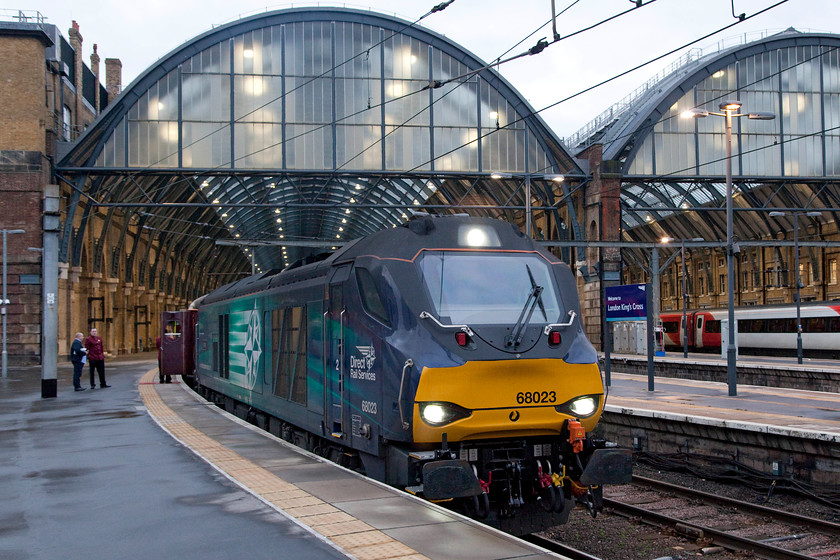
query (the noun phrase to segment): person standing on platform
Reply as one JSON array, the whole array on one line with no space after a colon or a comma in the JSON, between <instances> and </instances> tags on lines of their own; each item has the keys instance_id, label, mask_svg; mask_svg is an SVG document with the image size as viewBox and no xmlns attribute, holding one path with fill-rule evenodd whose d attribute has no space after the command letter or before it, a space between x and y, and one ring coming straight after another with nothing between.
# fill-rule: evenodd
<instances>
[{"instance_id":1,"label":"person standing on platform","mask_svg":"<svg viewBox=\"0 0 840 560\"><path fill-rule=\"evenodd\" d=\"M106 383L105 377L104 358L104 352L102 339L98 336L98 332L96 328L90 329L90 336L85 339L84 345L87 350L87 356L90 374L90 382L91 388L95 388L95 382L94 371L98 372L99 379L101 388L107 388L111 386Z\"/></svg>"},{"instance_id":2,"label":"person standing on platform","mask_svg":"<svg viewBox=\"0 0 840 560\"><path fill-rule=\"evenodd\" d=\"M159 383L171 383L171 375L168 374L164 376L162 369L162 340L159 335L156 339L156 343L158 354Z\"/></svg>"},{"instance_id":3,"label":"person standing on platform","mask_svg":"<svg viewBox=\"0 0 840 560\"><path fill-rule=\"evenodd\" d=\"M83 366L86 361L86 357L87 349L83 346L82 341L84 337L83 333L80 332L76 333L74 341L71 345L70 356L74 371L73 376L73 383L75 391L83 391L87 389L82 387L80 382Z\"/></svg>"}]
</instances>

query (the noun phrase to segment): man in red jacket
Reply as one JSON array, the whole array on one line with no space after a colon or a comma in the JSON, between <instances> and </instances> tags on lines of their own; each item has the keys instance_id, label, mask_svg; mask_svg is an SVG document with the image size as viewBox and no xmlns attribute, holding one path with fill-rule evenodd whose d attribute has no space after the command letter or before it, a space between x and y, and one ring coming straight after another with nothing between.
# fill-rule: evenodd
<instances>
[{"instance_id":1,"label":"man in red jacket","mask_svg":"<svg viewBox=\"0 0 840 560\"><path fill-rule=\"evenodd\" d=\"M111 386L106 383L105 377L104 364L104 352L102 339L98 336L98 332L96 328L90 329L90 336L85 339L84 345L87 350L87 356L90 374L90 382L91 388L95 388L95 382L94 371L98 372L99 379L101 388L107 388Z\"/></svg>"}]
</instances>

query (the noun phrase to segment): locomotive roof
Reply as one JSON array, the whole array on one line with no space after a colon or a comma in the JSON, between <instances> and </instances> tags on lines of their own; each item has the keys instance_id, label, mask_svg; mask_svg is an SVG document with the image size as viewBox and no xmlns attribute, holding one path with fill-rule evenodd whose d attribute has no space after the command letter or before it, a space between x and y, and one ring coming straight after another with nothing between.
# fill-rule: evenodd
<instances>
[{"instance_id":1,"label":"locomotive roof","mask_svg":"<svg viewBox=\"0 0 840 560\"><path fill-rule=\"evenodd\" d=\"M288 285L325 276L335 265L354 261L357 257L371 256L376 258L410 260L415 258L422 249L435 248L469 248L460 237L465 225L474 225L492 229L498 237L495 247L507 250L529 251L538 250L538 246L514 225L497 219L472 217L464 215L435 217L428 215L422 215L399 227L385 229L348 243L334 253L325 255L315 262L297 262L282 270L273 270L239 280L221 287L197 301L198 306L258 292L282 285Z\"/></svg>"}]
</instances>

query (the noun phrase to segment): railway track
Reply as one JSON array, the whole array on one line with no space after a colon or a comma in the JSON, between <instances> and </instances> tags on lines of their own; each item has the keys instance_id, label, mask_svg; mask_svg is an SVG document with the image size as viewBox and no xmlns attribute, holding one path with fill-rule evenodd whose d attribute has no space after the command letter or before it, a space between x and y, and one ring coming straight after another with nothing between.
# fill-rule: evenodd
<instances>
[{"instance_id":1,"label":"railway track","mask_svg":"<svg viewBox=\"0 0 840 560\"><path fill-rule=\"evenodd\" d=\"M556 541L536 534L532 534L521 537L524 541L534 544L552 552L561 555L570 560L601 560L601 558L592 555Z\"/></svg>"},{"instance_id":2,"label":"railway track","mask_svg":"<svg viewBox=\"0 0 840 560\"><path fill-rule=\"evenodd\" d=\"M666 528L690 538L701 539L729 550L750 552L754 557L770 560L783 560L816 558L836 560L840 558L840 525L833 523L727 498L641 477L635 476L632 484L614 488L611 497L604 499L604 504L616 514Z\"/></svg>"}]
</instances>

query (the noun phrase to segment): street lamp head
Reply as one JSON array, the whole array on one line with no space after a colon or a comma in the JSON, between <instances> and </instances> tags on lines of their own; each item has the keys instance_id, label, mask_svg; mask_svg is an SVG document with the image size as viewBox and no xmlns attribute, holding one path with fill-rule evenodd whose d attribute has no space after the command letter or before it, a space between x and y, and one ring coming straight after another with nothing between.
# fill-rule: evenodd
<instances>
[{"instance_id":1,"label":"street lamp head","mask_svg":"<svg viewBox=\"0 0 840 560\"><path fill-rule=\"evenodd\" d=\"M752 120L775 120L775 114L771 112L754 112L752 113L748 113L748 118Z\"/></svg>"},{"instance_id":2,"label":"street lamp head","mask_svg":"<svg viewBox=\"0 0 840 560\"><path fill-rule=\"evenodd\" d=\"M719 104L719 108L724 111L736 111L740 109L742 105L739 100L725 100Z\"/></svg>"},{"instance_id":3,"label":"street lamp head","mask_svg":"<svg viewBox=\"0 0 840 560\"><path fill-rule=\"evenodd\" d=\"M703 118L708 117L710 113L706 110L696 109L690 109L683 112L680 116L683 118Z\"/></svg>"}]
</instances>

